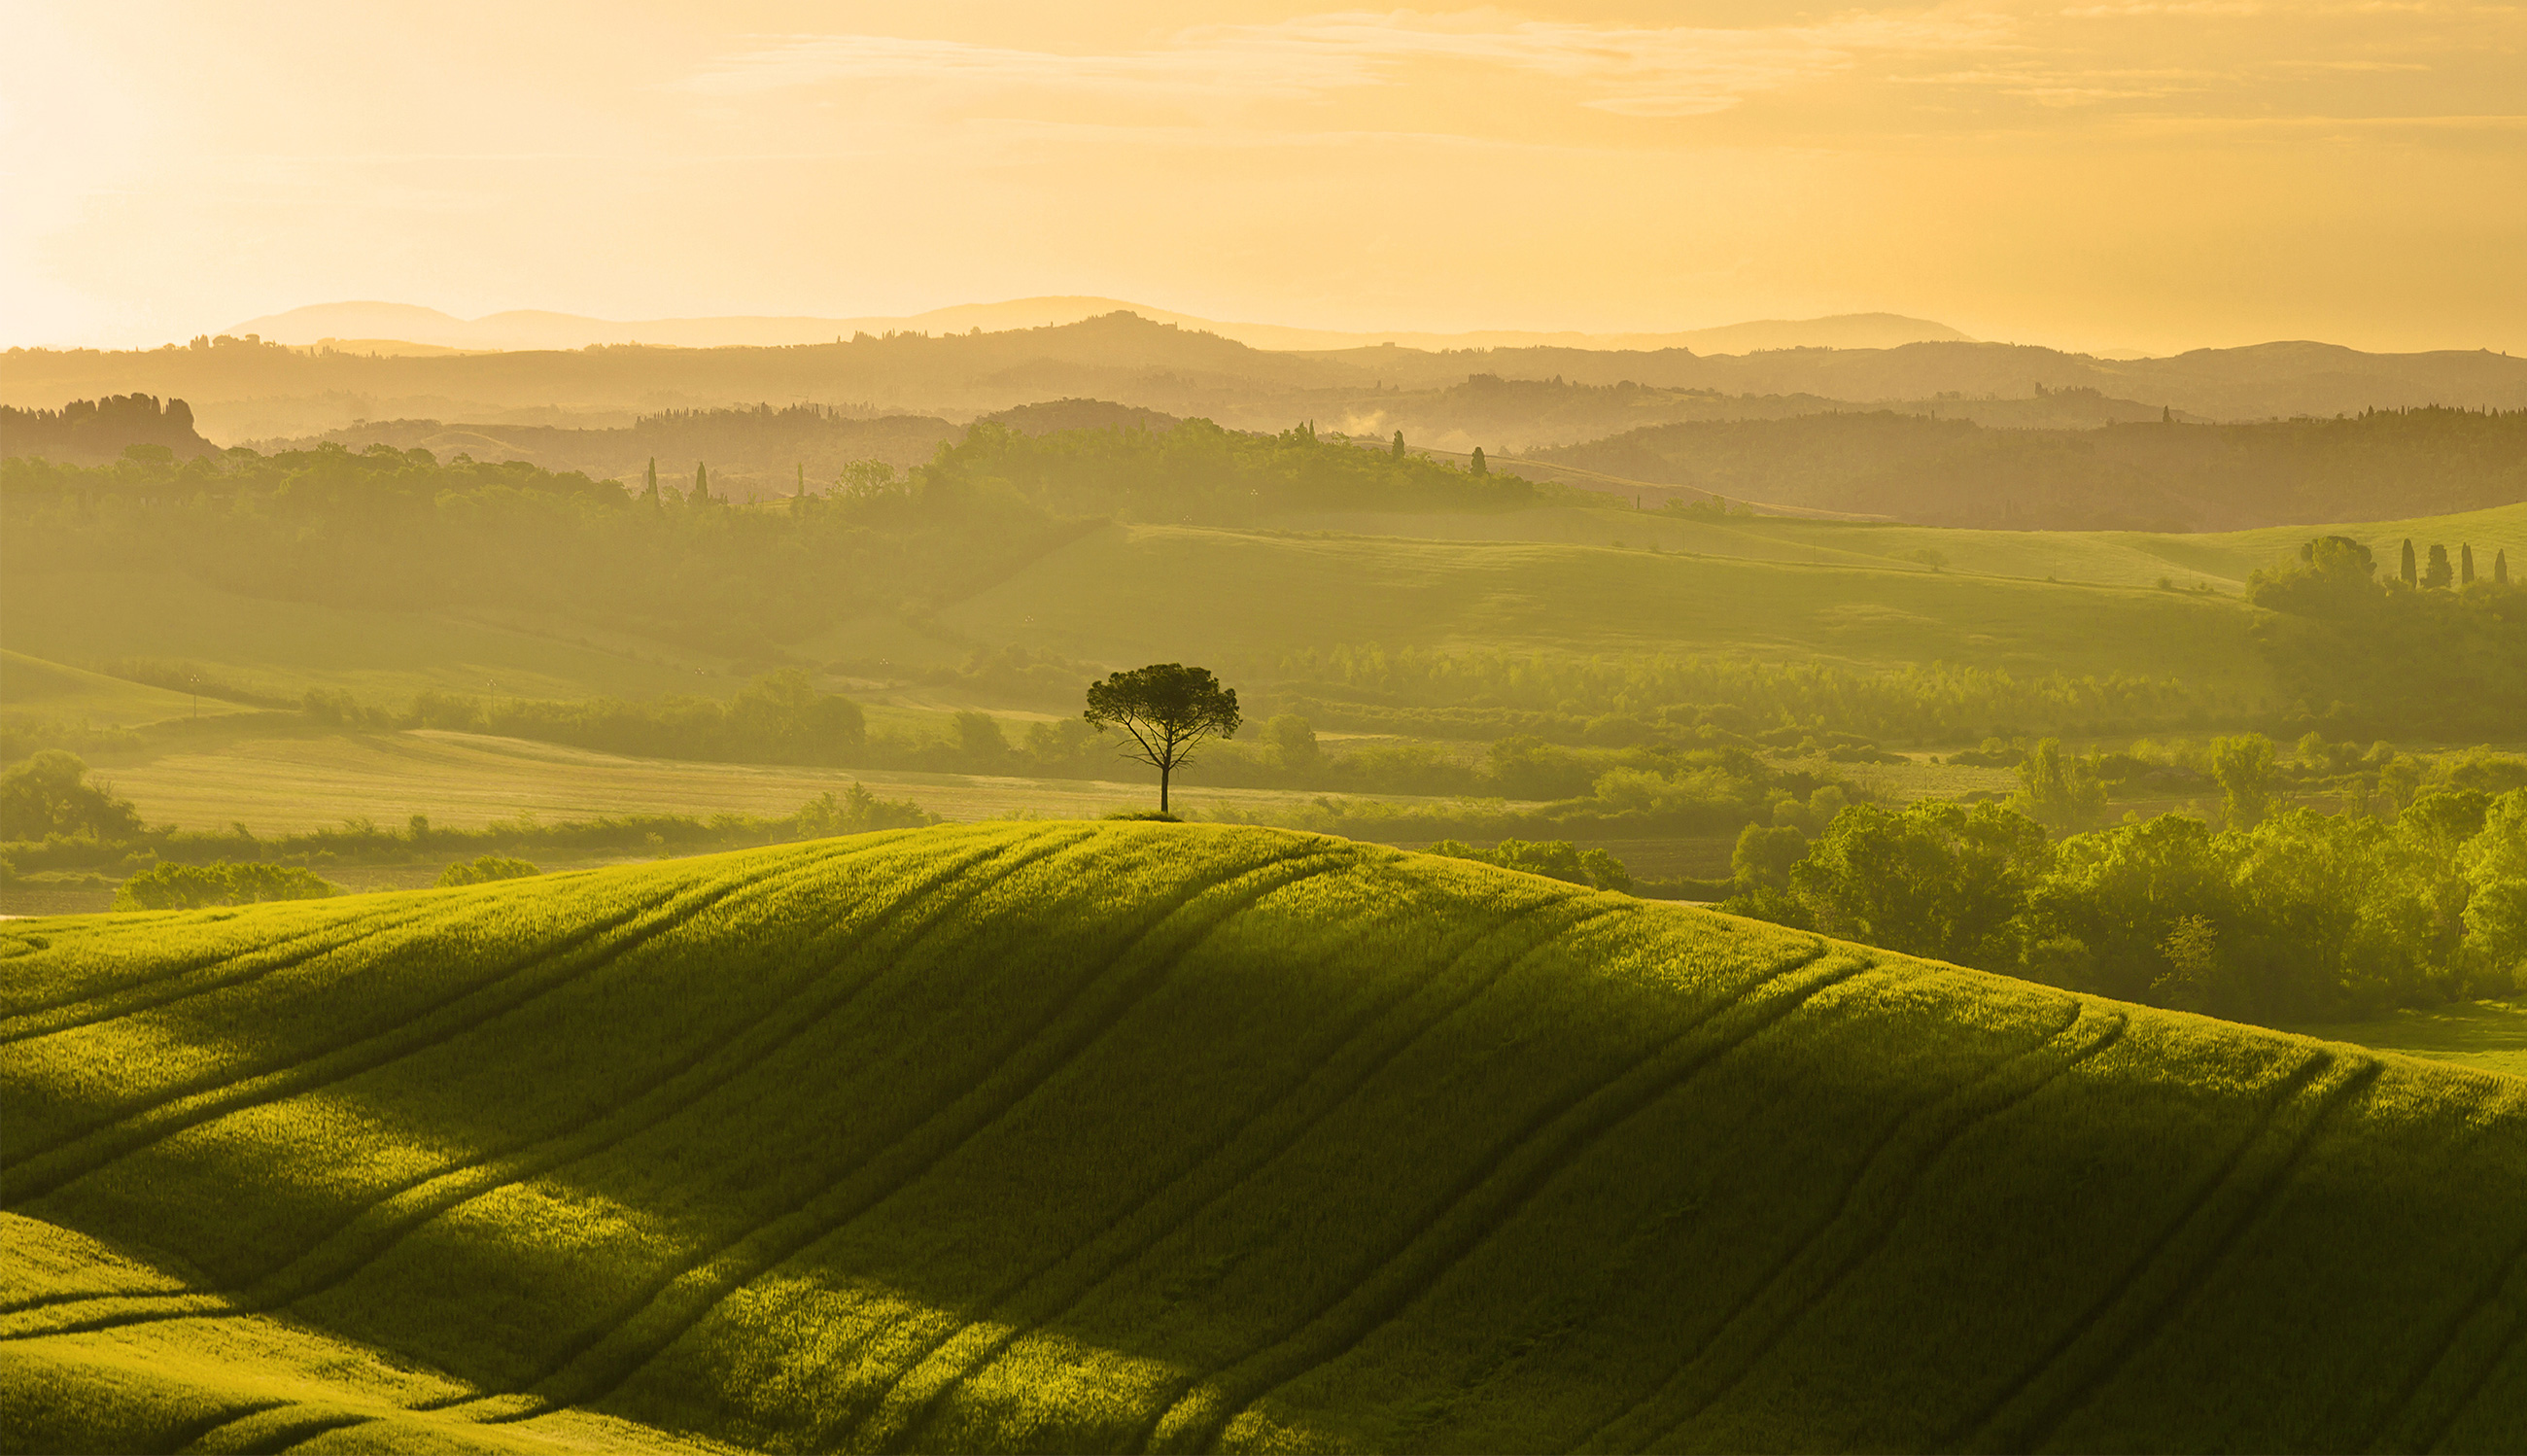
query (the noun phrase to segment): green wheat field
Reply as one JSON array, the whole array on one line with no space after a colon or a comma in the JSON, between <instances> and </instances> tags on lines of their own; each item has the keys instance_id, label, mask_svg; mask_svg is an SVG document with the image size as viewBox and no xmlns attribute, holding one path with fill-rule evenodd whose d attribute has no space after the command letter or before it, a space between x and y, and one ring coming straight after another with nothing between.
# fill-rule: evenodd
<instances>
[{"instance_id":1,"label":"green wheat field","mask_svg":"<svg viewBox=\"0 0 2527 1456\"><path fill-rule=\"evenodd\" d=\"M482 886L207 910L9 921L0 959L0 1427L17 1450L902 1450L2517 1449L2527 1435L2527 1081L2097 999L1473 864L1273 829L1055 821L902 831Z\"/></svg>"}]
</instances>

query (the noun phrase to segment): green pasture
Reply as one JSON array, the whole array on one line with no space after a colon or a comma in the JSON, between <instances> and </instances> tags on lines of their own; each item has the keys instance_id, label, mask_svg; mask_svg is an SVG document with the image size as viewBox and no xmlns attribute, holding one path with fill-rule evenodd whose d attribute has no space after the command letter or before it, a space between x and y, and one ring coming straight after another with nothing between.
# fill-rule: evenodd
<instances>
[{"instance_id":1,"label":"green pasture","mask_svg":"<svg viewBox=\"0 0 2527 1456\"><path fill-rule=\"evenodd\" d=\"M2400 1009L2367 1021L2304 1027L2309 1034L2513 1075L2527 1075L2527 1005L2513 999L2451 1003L2428 1009Z\"/></svg>"},{"instance_id":2,"label":"green pasture","mask_svg":"<svg viewBox=\"0 0 2527 1456\"><path fill-rule=\"evenodd\" d=\"M2507 548L2514 570L2527 574L2527 502L2456 515L2389 522L2280 527L2221 534L1977 530L1775 517L1734 517L1719 520L1609 507L1557 506L1489 513L1328 513L1293 523L1351 534L1448 540L1550 542L1807 564L1931 570L1918 554L1934 551L1946 572L2119 587L2155 587L2162 578L2189 592L2204 585L2235 596L2252 571L2295 558L2297 548L2316 534L2345 534L2369 546L2384 571L2396 570L2401 542L2410 538L2425 554L2429 544L2475 545L2479 570L2488 575L2493 551Z\"/></svg>"},{"instance_id":3,"label":"green pasture","mask_svg":"<svg viewBox=\"0 0 2527 1456\"><path fill-rule=\"evenodd\" d=\"M2527 1168L2527 1081L2089 998L1477 865L1273 830L1052 822L907 831L446 891L11 923L0 941L0 1430L13 1449L515 1450L710 1441L786 1450L2512 1449L2527 1439L2527 1344L2513 1307L2527 1265L2515 1192Z\"/></svg>"},{"instance_id":4,"label":"green pasture","mask_svg":"<svg viewBox=\"0 0 2527 1456\"><path fill-rule=\"evenodd\" d=\"M180 744L158 756L109 769L116 794L133 801L146 823L217 830L240 821L258 835L312 830L362 817L391 827L420 812L442 828L476 828L524 815L550 822L641 813L788 815L808 799L860 782L885 799L910 799L946 818L970 820L1011 816L1083 817L1155 806L1156 778L1119 758L1108 779L1040 778L635 758L558 745L438 730L380 733L239 734L197 745ZM1251 814L1313 802L1311 791L1202 787L1197 774L1176 792L1179 809L1196 816L1234 809ZM1389 795L1380 800L1403 804L1436 802Z\"/></svg>"},{"instance_id":5,"label":"green pasture","mask_svg":"<svg viewBox=\"0 0 2527 1456\"><path fill-rule=\"evenodd\" d=\"M2036 674L2131 672L2221 682L2248 692L2269 679L2246 635L2253 613L2235 598L1932 572L1902 563L1830 566L1534 542L1437 541L1385 537L1248 533L1191 527L1130 526L1096 532L937 614L941 623L969 640L1020 642L1090 660L1135 661L1288 650L1339 643L1573 651L1734 652L1857 664L1950 662Z\"/></svg>"},{"instance_id":6,"label":"green pasture","mask_svg":"<svg viewBox=\"0 0 2527 1456\"><path fill-rule=\"evenodd\" d=\"M187 694L135 683L8 650L0 650L0 710L26 713L70 724L125 727L194 715L235 712L235 706L217 699L201 700Z\"/></svg>"},{"instance_id":7,"label":"green pasture","mask_svg":"<svg viewBox=\"0 0 2527 1456\"><path fill-rule=\"evenodd\" d=\"M549 634L422 612L357 609L231 593L182 576L135 573L22 571L0 576L0 641L10 652L86 668L129 658L194 664L208 677L252 693L291 700L310 688L345 689L366 702L400 703L422 689L539 698L651 697L673 692L725 697L742 681L705 661L651 649L640 657Z\"/></svg>"}]
</instances>

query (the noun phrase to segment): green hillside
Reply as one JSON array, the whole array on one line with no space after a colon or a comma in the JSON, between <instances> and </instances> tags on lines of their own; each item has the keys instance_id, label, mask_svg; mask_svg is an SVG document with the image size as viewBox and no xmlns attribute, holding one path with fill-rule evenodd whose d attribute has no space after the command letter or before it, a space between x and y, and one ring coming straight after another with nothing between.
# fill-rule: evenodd
<instances>
[{"instance_id":1,"label":"green hillside","mask_svg":"<svg viewBox=\"0 0 2527 1456\"><path fill-rule=\"evenodd\" d=\"M1495 542L1315 536L1150 525L1113 527L1088 535L938 613L940 624L967 640L1019 642L1093 661L1270 651L1341 643L1602 651L1729 652L1871 664L1939 661L2035 673L2175 675L2249 689L2267 678L2246 633L2252 615L2238 599L1932 572L1915 563L1866 557L1844 546L1812 553L1825 561L1699 557L1546 542ZM843 646L831 636L810 644L818 651Z\"/></svg>"},{"instance_id":2,"label":"green hillside","mask_svg":"<svg viewBox=\"0 0 2527 1456\"><path fill-rule=\"evenodd\" d=\"M61 721L121 727L159 721L200 712L217 714L234 710L231 704L216 699L204 702L182 693L66 666L12 650L0 650L0 708L34 713Z\"/></svg>"},{"instance_id":3,"label":"green hillside","mask_svg":"<svg viewBox=\"0 0 2527 1456\"><path fill-rule=\"evenodd\" d=\"M910 831L443 892L10 924L0 954L0 1090L10 1113L0 1262L0 1431L11 1449L437 1450L663 1447L685 1436L782 1449L2491 1449L2527 1441L2527 1253L2514 1194L2527 1164L2527 1083L2069 994L1474 865L1269 830L1073 823Z\"/></svg>"},{"instance_id":4,"label":"green hillside","mask_svg":"<svg viewBox=\"0 0 2527 1456\"><path fill-rule=\"evenodd\" d=\"M517 630L438 611L360 608L241 594L182 576L129 572L26 570L0 576L0 630L12 654L85 667L115 662L177 663L197 669L205 682L285 702L313 687L347 689L365 700L398 702L427 687L478 694L494 682L502 694L533 697L647 696L669 692L725 695L740 679L696 669L713 659L648 641L607 651L604 626L573 621L542 623L546 631ZM0 697L7 706L58 711L39 700L48 688L12 660ZM134 700L128 720L175 715L146 709ZM188 701L182 694L156 694L151 702L175 702L180 714ZM131 696L155 691L124 684Z\"/></svg>"},{"instance_id":5,"label":"green hillside","mask_svg":"<svg viewBox=\"0 0 2527 1456\"><path fill-rule=\"evenodd\" d=\"M1500 513L1325 513L1295 522L1349 534L1444 540L1558 542L1812 564L1929 570L1920 553L1934 552L1946 572L2114 586L2151 587L2163 577L2188 590L2204 584L2235 595L2253 570L2295 559L2296 549L2317 533L2342 533L2363 543L2392 571L2401 542L2472 544L2485 562L2499 548L2527 564L2527 502L2478 511L2402 520L2279 527L2230 533L2169 534L2128 532L2006 531L1759 516L1713 518L1668 512L1556 505Z\"/></svg>"}]
</instances>

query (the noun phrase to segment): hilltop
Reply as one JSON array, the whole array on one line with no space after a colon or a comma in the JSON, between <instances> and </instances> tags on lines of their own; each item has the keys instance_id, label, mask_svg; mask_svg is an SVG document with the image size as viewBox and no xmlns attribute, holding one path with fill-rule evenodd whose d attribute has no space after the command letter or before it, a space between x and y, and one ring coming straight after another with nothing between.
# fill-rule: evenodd
<instances>
[{"instance_id":1,"label":"hilltop","mask_svg":"<svg viewBox=\"0 0 2527 1456\"><path fill-rule=\"evenodd\" d=\"M2510 1202L2527 1161L2527 1083L2067 993L1457 861L1272 831L1059 823L894 833L453 891L13 924L0 947L0 1083L11 1111L0 1311L0 1425L16 1447L545 1449L707 1440L791 1449L2483 1449L2527 1437L2521 1344L2506 1297L2524 1264Z\"/></svg>"}]
</instances>

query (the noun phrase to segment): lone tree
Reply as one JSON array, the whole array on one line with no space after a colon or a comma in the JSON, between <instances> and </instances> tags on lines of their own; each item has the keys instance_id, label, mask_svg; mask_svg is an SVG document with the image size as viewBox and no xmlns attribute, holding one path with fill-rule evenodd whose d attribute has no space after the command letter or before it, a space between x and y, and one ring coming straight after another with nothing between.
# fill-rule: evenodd
<instances>
[{"instance_id":1,"label":"lone tree","mask_svg":"<svg viewBox=\"0 0 2527 1456\"><path fill-rule=\"evenodd\" d=\"M2412 542L2407 538L2402 544L2400 569L2400 578L2408 587L2417 585L2416 559Z\"/></svg>"},{"instance_id":2,"label":"lone tree","mask_svg":"<svg viewBox=\"0 0 2527 1456\"><path fill-rule=\"evenodd\" d=\"M1169 779L1174 768L1188 761L1194 749L1209 736L1232 737L1242 722L1235 692L1220 685L1209 669L1165 662L1112 675L1088 687L1085 720L1100 730L1118 726L1138 745L1122 752L1159 769L1160 776L1160 812L1167 812Z\"/></svg>"}]
</instances>

